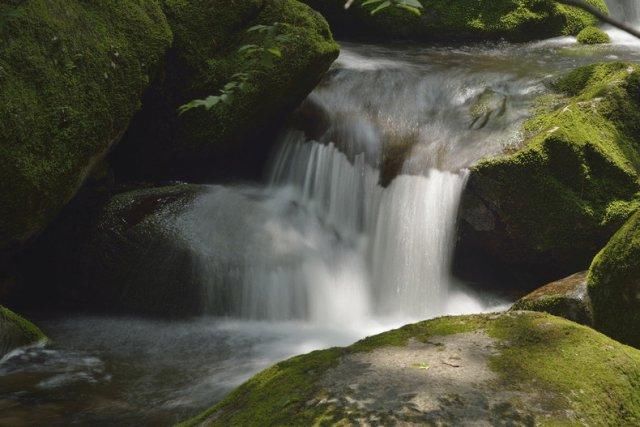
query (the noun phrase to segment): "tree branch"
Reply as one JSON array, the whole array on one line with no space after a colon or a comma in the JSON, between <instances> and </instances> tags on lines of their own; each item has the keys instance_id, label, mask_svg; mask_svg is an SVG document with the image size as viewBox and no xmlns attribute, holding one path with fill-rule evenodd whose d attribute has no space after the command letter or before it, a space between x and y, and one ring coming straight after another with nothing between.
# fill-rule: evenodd
<instances>
[{"instance_id":1,"label":"tree branch","mask_svg":"<svg viewBox=\"0 0 640 427\"><path fill-rule=\"evenodd\" d=\"M617 20L602 12L597 8L589 4L582 0L555 0L556 2L581 9L589 13L597 18L601 21L607 23L632 35L640 39L640 31L623 22Z\"/></svg>"}]
</instances>

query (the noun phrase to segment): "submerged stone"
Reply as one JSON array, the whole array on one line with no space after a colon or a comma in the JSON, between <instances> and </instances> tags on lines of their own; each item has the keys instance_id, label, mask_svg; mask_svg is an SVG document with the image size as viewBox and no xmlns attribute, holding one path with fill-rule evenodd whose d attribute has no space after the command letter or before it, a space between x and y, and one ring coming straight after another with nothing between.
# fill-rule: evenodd
<instances>
[{"instance_id":1,"label":"submerged stone","mask_svg":"<svg viewBox=\"0 0 640 427\"><path fill-rule=\"evenodd\" d=\"M588 272L585 271L548 284L540 288L520 299L512 306L511 310L525 310L546 312L561 317L589 326L593 325L593 318L590 299L587 290L587 276Z\"/></svg>"},{"instance_id":2,"label":"submerged stone","mask_svg":"<svg viewBox=\"0 0 640 427\"><path fill-rule=\"evenodd\" d=\"M292 358L267 369L243 384L217 405L182 425L366 425L431 424L464 425L470 423L486 425L522 425L551 424L630 425L640 423L640 405L636 397L640 389L640 351L625 346L589 328L548 314L529 312L511 312L503 314L446 317L415 324L365 339L347 348L334 348Z\"/></svg>"}]
</instances>

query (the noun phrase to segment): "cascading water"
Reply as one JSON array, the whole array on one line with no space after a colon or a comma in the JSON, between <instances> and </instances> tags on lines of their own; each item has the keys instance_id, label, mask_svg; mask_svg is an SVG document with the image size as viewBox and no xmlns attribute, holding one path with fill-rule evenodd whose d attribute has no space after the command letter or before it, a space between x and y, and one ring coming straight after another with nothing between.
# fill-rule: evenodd
<instances>
[{"instance_id":1,"label":"cascading water","mask_svg":"<svg viewBox=\"0 0 640 427\"><path fill-rule=\"evenodd\" d=\"M286 131L274 159L268 187L214 187L179 221L179 227L190 242L197 257L210 313L248 319L286 320L299 319L324 324L362 324L373 318L426 318L447 313L481 310L481 304L468 298L469 306L450 307L450 296L459 293L449 272L455 237L455 220L468 166L481 157L495 153L517 140L517 128L527 113L528 100L545 89L538 80L493 70L489 63L481 72L459 69L457 78L451 79L451 68L434 65L427 71L412 67L410 62L372 59L346 49L330 77L313 93L301 110L297 128Z\"/></svg>"},{"instance_id":2,"label":"cascading water","mask_svg":"<svg viewBox=\"0 0 640 427\"><path fill-rule=\"evenodd\" d=\"M166 224L172 232L177 228L190 243L210 315L195 319L166 321L86 316L36 319L53 340L52 346L17 352L0 364L0 424L55 425L172 425L210 406L254 373L282 359L316 349L349 344L358 339L411 321L445 313L478 312L490 307L448 275L457 206L466 177L466 169L478 159L517 145L523 138L518 132L548 80L575 67L599 61L619 60L640 62L637 40L615 36L612 45L580 47L571 36L515 46L507 43L449 47L417 46L375 46L343 44L342 55L324 82L313 92L281 140L265 184L212 186L175 223ZM632 16L638 2L609 1L616 16ZM627 4L627 11L617 12L614 6Z\"/></svg>"},{"instance_id":3,"label":"cascading water","mask_svg":"<svg viewBox=\"0 0 640 427\"><path fill-rule=\"evenodd\" d=\"M636 0L606 0L611 16L636 28L640 28L640 1ZM637 38L621 30L610 27L608 27L607 32L610 36L613 43L637 46L640 46L640 40Z\"/></svg>"},{"instance_id":4,"label":"cascading water","mask_svg":"<svg viewBox=\"0 0 640 427\"><path fill-rule=\"evenodd\" d=\"M637 0L607 0L607 4L609 8L611 15L615 18L635 26L640 26L640 2Z\"/></svg>"}]
</instances>

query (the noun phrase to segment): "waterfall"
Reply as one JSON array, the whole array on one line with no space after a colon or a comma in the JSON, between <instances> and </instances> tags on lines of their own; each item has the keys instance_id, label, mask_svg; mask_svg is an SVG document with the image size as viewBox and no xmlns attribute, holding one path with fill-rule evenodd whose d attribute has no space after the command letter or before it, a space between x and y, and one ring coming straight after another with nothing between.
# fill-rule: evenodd
<instances>
[{"instance_id":1,"label":"waterfall","mask_svg":"<svg viewBox=\"0 0 640 427\"><path fill-rule=\"evenodd\" d=\"M640 28L640 0L607 0L607 4L611 14L614 18L631 25L636 28ZM640 46L640 40L637 38L621 30L610 26L606 26L605 29L609 35L613 44L627 46L636 49Z\"/></svg>"},{"instance_id":2,"label":"waterfall","mask_svg":"<svg viewBox=\"0 0 640 427\"><path fill-rule=\"evenodd\" d=\"M450 289L450 267L455 237L455 223L459 200L466 177L466 172L454 173L432 169L426 177L401 176L394 181L381 197L370 249L370 261L372 269L372 284L377 311L385 314L402 313L417 317L422 316L444 314Z\"/></svg>"},{"instance_id":3,"label":"waterfall","mask_svg":"<svg viewBox=\"0 0 640 427\"><path fill-rule=\"evenodd\" d=\"M378 182L378 172L358 156L353 163L334 146L304 141L304 135L292 131L278 154L270 186L266 188L213 186L180 220L179 228L188 236L198 257L211 313L243 318L279 320L304 319L324 323L357 322L375 315L429 317L444 313L449 286L449 264L454 241L457 206L466 174L431 170L424 176L401 176L385 189Z\"/></svg>"},{"instance_id":4,"label":"waterfall","mask_svg":"<svg viewBox=\"0 0 640 427\"><path fill-rule=\"evenodd\" d=\"M636 0L607 0L607 4L611 14L611 16L619 20L636 26L640 26L640 1Z\"/></svg>"},{"instance_id":5,"label":"waterfall","mask_svg":"<svg viewBox=\"0 0 640 427\"><path fill-rule=\"evenodd\" d=\"M179 220L177 226L187 240L191 242L209 314L246 319L289 320L301 319L323 324L353 325L379 318L420 319L448 313L458 291L449 271L455 242L457 210L467 175L467 167L479 158L499 151L512 142L523 119L528 115L529 102L544 87L537 81L518 73L496 72L492 63L482 60L473 68L427 60L415 67L415 58L386 58L378 52L355 52L347 47L326 80L311 94L279 141L265 185L237 186L211 186ZM478 311L478 302L458 298L457 311Z\"/></svg>"}]
</instances>

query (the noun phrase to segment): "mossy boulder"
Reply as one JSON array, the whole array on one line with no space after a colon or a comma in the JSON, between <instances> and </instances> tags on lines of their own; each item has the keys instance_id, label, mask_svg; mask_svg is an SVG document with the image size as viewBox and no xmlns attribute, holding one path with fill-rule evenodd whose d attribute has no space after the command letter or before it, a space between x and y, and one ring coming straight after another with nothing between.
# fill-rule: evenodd
<instances>
[{"instance_id":1,"label":"mossy boulder","mask_svg":"<svg viewBox=\"0 0 640 427\"><path fill-rule=\"evenodd\" d=\"M243 384L217 405L183 425L227 426L282 425L476 425L635 425L640 423L640 352L617 342L589 328L548 314L529 312L510 312L505 314L441 318L411 325L363 340L350 347L318 351L282 362L262 372Z\"/></svg>"},{"instance_id":2,"label":"mossy boulder","mask_svg":"<svg viewBox=\"0 0 640 427\"><path fill-rule=\"evenodd\" d=\"M559 278L587 268L593 257L615 232L638 207L640 185L638 172L640 168L640 66L621 63L594 64L576 70L556 83L556 88L565 96L540 109L523 127L528 136L522 147L513 153L482 161L471 169L468 185L463 196L460 215L460 238L457 257L458 270L473 269L475 265L498 271L514 271L531 284Z\"/></svg>"},{"instance_id":3,"label":"mossy boulder","mask_svg":"<svg viewBox=\"0 0 640 427\"><path fill-rule=\"evenodd\" d=\"M591 26L584 29L577 35L577 39L578 43L589 45L602 44L606 44L611 42L610 38L608 34L599 28L594 26Z\"/></svg>"},{"instance_id":4,"label":"mossy boulder","mask_svg":"<svg viewBox=\"0 0 640 427\"><path fill-rule=\"evenodd\" d=\"M34 344L46 340L45 335L33 324L5 307L0 306L0 359L11 351L17 348Z\"/></svg>"},{"instance_id":5,"label":"mossy boulder","mask_svg":"<svg viewBox=\"0 0 640 427\"><path fill-rule=\"evenodd\" d=\"M240 1L218 0L164 0L164 8L176 38L168 56L166 71L161 80L146 95L143 109L134 121L122 145L114 157L114 163L122 175L130 177L175 178L195 180L234 176L247 171L254 174L268 155L274 135L280 123L313 89L338 55L339 49L324 18L309 7L294 0L254 0ZM258 32L246 32L250 28L257 25L279 24L279 33L289 40L277 43L283 57L259 64L250 63L237 49L248 44L270 47L270 43ZM244 89L235 92L228 102L220 103L210 110L196 108L178 116L178 108L190 101L216 95L238 73L251 73Z\"/></svg>"},{"instance_id":6,"label":"mossy boulder","mask_svg":"<svg viewBox=\"0 0 640 427\"><path fill-rule=\"evenodd\" d=\"M640 347L640 210L616 233L608 244L595 258L590 269L588 281L588 289L593 307L595 328L620 341L627 343L636 347Z\"/></svg>"},{"instance_id":7,"label":"mossy boulder","mask_svg":"<svg viewBox=\"0 0 640 427\"><path fill-rule=\"evenodd\" d=\"M547 0L421 0L424 10L420 17L405 10L390 8L372 16L369 9L362 7L360 2L355 2L348 11L344 10L345 0L302 0L319 11L327 18L336 34L342 37L355 37L373 39L459 40L488 40L505 39L513 41L524 41L564 35L577 35L584 27L596 25L597 21L590 15L583 11ZM608 12L605 0L586 0L592 5L603 11Z\"/></svg>"},{"instance_id":8,"label":"mossy boulder","mask_svg":"<svg viewBox=\"0 0 640 427\"><path fill-rule=\"evenodd\" d=\"M522 310L546 312L579 323L590 326L593 325L593 318L591 304L588 294L587 287L587 270L548 284L521 298L512 306L511 310Z\"/></svg>"},{"instance_id":9,"label":"mossy boulder","mask_svg":"<svg viewBox=\"0 0 640 427\"><path fill-rule=\"evenodd\" d=\"M126 130L131 118L140 106L142 94L157 73L159 64L171 41L171 32L158 1L82 0L11 0L0 3L0 142L0 219L0 250L17 247L43 229L75 194L94 167Z\"/></svg>"},{"instance_id":10,"label":"mossy boulder","mask_svg":"<svg viewBox=\"0 0 640 427\"><path fill-rule=\"evenodd\" d=\"M188 242L178 228L178 218L206 188L198 185L178 184L165 187L139 189L117 194L86 217L71 213L63 224L57 224L43 236L42 253L27 258L28 264L38 259L43 263L26 282L35 286L43 282L42 273L49 277L48 289L31 289L27 284L26 293L50 293L52 300L59 299L56 304L66 310L88 310L96 312L119 313L165 317L197 315L202 313L204 301L199 282L195 276L194 258Z\"/></svg>"}]
</instances>

